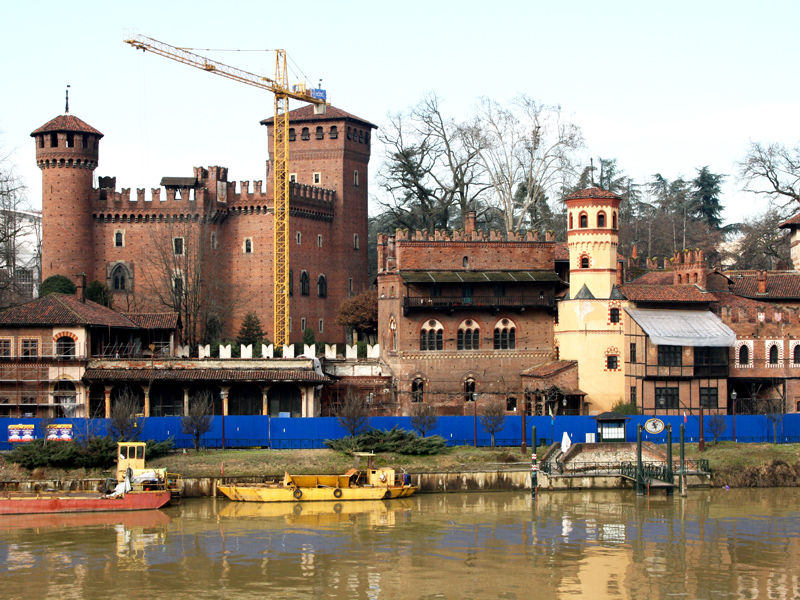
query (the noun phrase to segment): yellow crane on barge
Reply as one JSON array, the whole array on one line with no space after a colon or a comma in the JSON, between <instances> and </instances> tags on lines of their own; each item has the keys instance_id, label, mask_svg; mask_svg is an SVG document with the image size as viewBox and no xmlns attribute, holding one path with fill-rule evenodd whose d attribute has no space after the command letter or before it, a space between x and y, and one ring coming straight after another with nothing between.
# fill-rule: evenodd
<instances>
[{"instance_id":1,"label":"yellow crane on barge","mask_svg":"<svg viewBox=\"0 0 800 600\"><path fill-rule=\"evenodd\" d=\"M136 49L148 51L207 72L272 92L274 96L274 198L273 207L274 235L274 286L273 290L274 322L273 340L277 346L287 345L289 341L289 142L289 98L314 104L316 114L325 114L327 104L325 90L306 87L304 83L290 88L288 78L286 50L276 50L275 79L251 73L193 53L187 49L176 47L136 33L125 34L123 41Z\"/></svg>"}]
</instances>

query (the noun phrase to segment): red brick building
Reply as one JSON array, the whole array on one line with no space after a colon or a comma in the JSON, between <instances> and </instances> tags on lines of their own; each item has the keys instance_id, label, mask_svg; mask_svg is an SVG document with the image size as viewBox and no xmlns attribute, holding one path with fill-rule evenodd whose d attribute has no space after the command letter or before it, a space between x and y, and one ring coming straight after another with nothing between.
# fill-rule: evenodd
<instances>
[{"instance_id":1,"label":"red brick building","mask_svg":"<svg viewBox=\"0 0 800 600\"><path fill-rule=\"evenodd\" d=\"M439 414L472 415L478 404L500 398L510 411L521 410L526 399L523 375L527 369L552 361L554 357L553 331L555 295L564 286L555 271L554 256L555 244L550 236L540 241L534 233L523 235L479 232L475 230L475 213L469 213L463 231L429 233L398 231L393 235L378 235L379 342L381 357L393 372L399 412L407 415L415 402L429 402L439 406Z\"/></svg>"},{"instance_id":2,"label":"red brick building","mask_svg":"<svg viewBox=\"0 0 800 600\"><path fill-rule=\"evenodd\" d=\"M115 177L100 177L96 188L92 181L99 162L99 143L104 134L68 113L51 120L31 134L36 143L36 158L43 175L43 278L56 274L72 277L85 272L88 280L104 282L114 292L115 308L136 313L169 309L163 299L187 288L197 289L203 297L200 320L216 317L222 321L224 334L234 335L245 312L254 311L271 338L273 318L273 182L268 167L266 190L262 181L229 182L227 167L194 168L192 176L166 177L148 195L144 189L116 189ZM291 342L299 342L306 327L312 327L318 341L343 342L345 332L334 322L341 301L367 287L367 234L368 170L373 124L331 106L325 115L316 115L311 105L290 112L290 227ZM272 150L272 118L261 122L267 127Z\"/></svg>"}]
</instances>

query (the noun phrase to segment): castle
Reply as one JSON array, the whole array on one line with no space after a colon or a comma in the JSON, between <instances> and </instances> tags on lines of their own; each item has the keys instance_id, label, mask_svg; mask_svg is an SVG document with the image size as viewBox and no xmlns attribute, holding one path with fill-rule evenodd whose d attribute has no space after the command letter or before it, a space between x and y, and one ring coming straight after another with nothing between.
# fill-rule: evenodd
<instances>
[{"instance_id":1,"label":"castle","mask_svg":"<svg viewBox=\"0 0 800 600\"><path fill-rule=\"evenodd\" d=\"M273 186L268 167L266 190L262 181L229 182L227 167L195 168L189 177L164 177L148 196L145 189L116 189L115 177L100 177L96 187L92 181L100 160L99 146L103 133L69 113L56 117L34 131L37 163L43 172L43 220L42 276L85 274L88 281L103 282L113 293L115 309L131 312L172 311L182 313L186 338L199 337L209 322L221 322L223 335L234 336L245 313L255 311L269 337L273 333ZM290 342L299 342L308 326L320 341L343 342L345 332L334 322L341 302L368 286L367 232L368 172L373 124L331 106L324 115L316 115L311 105L290 112L290 319ZM266 126L272 149L272 118L260 122ZM189 314L197 315L199 323L186 322Z\"/></svg>"}]
</instances>

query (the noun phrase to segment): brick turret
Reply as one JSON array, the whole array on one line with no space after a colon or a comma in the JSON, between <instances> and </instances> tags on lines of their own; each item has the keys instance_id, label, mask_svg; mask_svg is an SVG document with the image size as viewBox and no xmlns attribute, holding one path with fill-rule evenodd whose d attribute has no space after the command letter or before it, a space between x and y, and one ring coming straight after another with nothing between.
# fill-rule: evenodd
<instances>
[{"instance_id":1,"label":"brick turret","mask_svg":"<svg viewBox=\"0 0 800 600\"><path fill-rule=\"evenodd\" d=\"M92 205L93 175L99 159L99 141L104 135L73 115L65 114L55 118L30 134L36 140L36 161L42 172L43 243L42 252L42 278L60 273L72 279L77 273L93 273L94 254L92 240Z\"/></svg>"}]
</instances>

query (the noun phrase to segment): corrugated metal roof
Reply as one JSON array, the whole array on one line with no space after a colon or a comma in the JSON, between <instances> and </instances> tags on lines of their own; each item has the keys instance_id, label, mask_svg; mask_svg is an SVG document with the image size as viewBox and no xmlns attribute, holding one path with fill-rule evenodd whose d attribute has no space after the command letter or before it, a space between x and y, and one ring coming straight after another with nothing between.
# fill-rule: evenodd
<instances>
[{"instance_id":1,"label":"corrugated metal roof","mask_svg":"<svg viewBox=\"0 0 800 600\"><path fill-rule=\"evenodd\" d=\"M471 283L504 282L557 282L561 280L554 271L404 271L399 274L406 283Z\"/></svg>"},{"instance_id":2,"label":"corrugated metal roof","mask_svg":"<svg viewBox=\"0 0 800 600\"><path fill-rule=\"evenodd\" d=\"M715 315L708 311L656 310L636 309L626 308L625 310L650 338L651 342L657 345L668 345L698 347L731 347L735 345L736 334Z\"/></svg>"}]
</instances>

